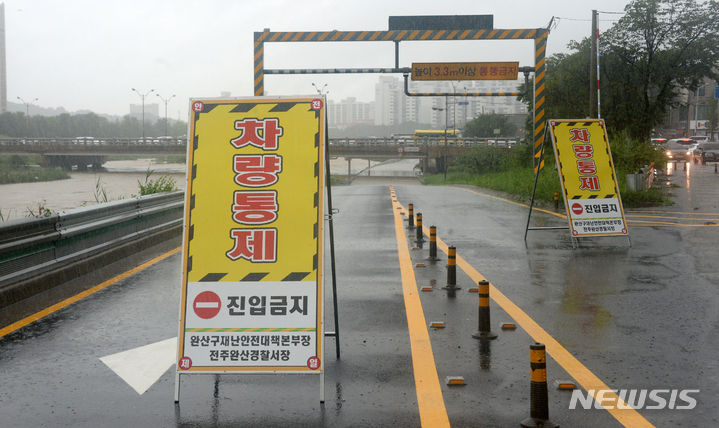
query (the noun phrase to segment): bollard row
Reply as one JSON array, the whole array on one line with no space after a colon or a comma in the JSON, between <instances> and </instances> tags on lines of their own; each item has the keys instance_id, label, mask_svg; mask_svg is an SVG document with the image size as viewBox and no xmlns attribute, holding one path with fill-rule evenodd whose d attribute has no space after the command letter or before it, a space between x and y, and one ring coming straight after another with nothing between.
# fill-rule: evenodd
<instances>
[{"instance_id":1,"label":"bollard row","mask_svg":"<svg viewBox=\"0 0 719 428\"><path fill-rule=\"evenodd\" d=\"M546 362L546 352L544 344L536 343L530 346L530 417L521 421L520 426L525 427L560 427L549 419ZM481 279L478 283L478 330L472 334L473 338L482 340L483 347L488 345L489 341L498 337L496 333L491 331L490 308L490 282ZM457 255L455 246L449 246L447 253L447 280L445 288L450 297L455 297L454 291L458 289L456 279ZM437 255L437 226L431 225L429 231L429 258L434 261L438 260ZM416 241L420 248L423 241L422 214L416 213ZM412 231L415 227L414 220L414 204L409 204L408 228ZM554 193L555 207L558 207L559 194Z\"/></svg>"}]
</instances>

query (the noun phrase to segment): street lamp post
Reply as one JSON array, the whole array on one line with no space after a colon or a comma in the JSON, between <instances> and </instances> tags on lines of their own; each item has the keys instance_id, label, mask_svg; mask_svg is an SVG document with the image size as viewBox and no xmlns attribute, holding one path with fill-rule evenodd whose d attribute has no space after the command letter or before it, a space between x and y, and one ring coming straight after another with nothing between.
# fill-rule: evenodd
<instances>
[{"instance_id":1,"label":"street lamp post","mask_svg":"<svg viewBox=\"0 0 719 428\"><path fill-rule=\"evenodd\" d=\"M168 117L167 113L168 109L168 103L171 99L175 97L176 95L174 94L167 98L163 98L158 92L157 97L158 97L164 102L165 110L165 131L164 135L168 137Z\"/></svg>"},{"instance_id":2,"label":"street lamp post","mask_svg":"<svg viewBox=\"0 0 719 428\"><path fill-rule=\"evenodd\" d=\"M320 96L324 96L329 93L329 90L324 91L327 86L327 83L326 83L320 87L313 82L312 85Z\"/></svg>"},{"instance_id":3,"label":"street lamp post","mask_svg":"<svg viewBox=\"0 0 719 428\"><path fill-rule=\"evenodd\" d=\"M17 99L24 103L26 107L26 133L29 138L29 105L34 102L38 101L38 98L34 98L31 102L26 102L25 100L18 96Z\"/></svg>"},{"instance_id":4,"label":"street lamp post","mask_svg":"<svg viewBox=\"0 0 719 428\"><path fill-rule=\"evenodd\" d=\"M444 140L443 161L443 168L444 178L446 181L447 169L447 133L448 111L448 106L447 97L445 94L445 108L437 107L432 107L432 110L439 111L445 111L444 134Z\"/></svg>"},{"instance_id":5,"label":"street lamp post","mask_svg":"<svg viewBox=\"0 0 719 428\"><path fill-rule=\"evenodd\" d=\"M142 135L142 139L144 142L145 136L144 128L145 110L145 97L151 93L154 92L154 89L151 89L147 92L143 94L134 88L130 89L135 92L141 97L142 105L142 126L141 131Z\"/></svg>"}]
</instances>

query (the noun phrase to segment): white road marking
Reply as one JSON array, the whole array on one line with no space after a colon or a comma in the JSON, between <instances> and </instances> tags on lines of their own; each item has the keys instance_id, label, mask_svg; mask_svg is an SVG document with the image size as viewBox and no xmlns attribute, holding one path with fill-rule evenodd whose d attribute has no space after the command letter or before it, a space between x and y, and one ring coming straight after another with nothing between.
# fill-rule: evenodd
<instances>
[{"instance_id":1,"label":"white road marking","mask_svg":"<svg viewBox=\"0 0 719 428\"><path fill-rule=\"evenodd\" d=\"M165 340L103 357L99 359L136 391L140 395L144 394L175 362L177 351L177 337Z\"/></svg>"}]
</instances>

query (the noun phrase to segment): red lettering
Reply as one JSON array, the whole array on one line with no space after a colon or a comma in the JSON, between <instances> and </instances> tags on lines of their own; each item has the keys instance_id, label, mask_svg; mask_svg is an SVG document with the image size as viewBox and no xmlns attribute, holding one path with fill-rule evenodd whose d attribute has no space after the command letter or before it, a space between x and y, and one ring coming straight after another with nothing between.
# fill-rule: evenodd
<instances>
[{"instance_id":1,"label":"red lettering","mask_svg":"<svg viewBox=\"0 0 719 428\"><path fill-rule=\"evenodd\" d=\"M233 219L237 222L243 224L251 224L253 225L270 223L277 219L277 212L279 208L277 202L277 192L273 190L268 191L234 191L234 204L232 205Z\"/></svg>"},{"instance_id":2,"label":"red lettering","mask_svg":"<svg viewBox=\"0 0 719 428\"><path fill-rule=\"evenodd\" d=\"M267 150L277 150L279 137L283 135L283 128L279 126L279 120L275 118L261 120L253 119L246 119L239 121L235 121L235 129L243 131L239 137L230 140L230 142L236 149L250 145Z\"/></svg>"},{"instance_id":3,"label":"red lettering","mask_svg":"<svg viewBox=\"0 0 719 428\"><path fill-rule=\"evenodd\" d=\"M598 191L600 190L599 182L597 176L583 176L579 177L581 182L580 187L581 190Z\"/></svg>"},{"instance_id":4,"label":"red lettering","mask_svg":"<svg viewBox=\"0 0 719 428\"><path fill-rule=\"evenodd\" d=\"M579 173L583 175L593 175L597 173L596 166L594 160L578 160L577 165Z\"/></svg>"},{"instance_id":5,"label":"red lettering","mask_svg":"<svg viewBox=\"0 0 719 428\"><path fill-rule=\"evenodd\" d=\"M262 187L271 185L277 182L278 178L277 174L282 171L282 157L277 155L235 155L233 165L234 172L236 173L235 182L238 184L249 187Z\"/></svg>"},{"instance_id":6,"label":"red lettering","mask_svg":"<svg viewBox=\"0 0 719 428\"><path fill-rule=\"evenodd\" d=\"M277 246L277 233L276 229L231 229L230 236L234 241L233 248L226 253L227 257L232 260L245 259L254 263L261 262L275 262L277 258L276 250Z\"/></svg>"},{"instance_id":7,"label":"red lettering","mask_svg":"<svg viewBox=\"0 0 719 428\"><path fill-rule=\"evenodd\" d=\"M581 128L579 129L574 128L569 130L571 134L570 141L574 142L578 141L588 143L590 140L590 134L587 128Z\"/></svg>"},{"instance_id":8,"label":"red lettering","mask_svg":"<svg viewBox=\"0 0 719 428\"><path fill-rule=\"evenodd\" d=\"M593 145L572 145L575 156L580 159L588 159L592 158L593 154Z\"/></svg>"}]
</instances>

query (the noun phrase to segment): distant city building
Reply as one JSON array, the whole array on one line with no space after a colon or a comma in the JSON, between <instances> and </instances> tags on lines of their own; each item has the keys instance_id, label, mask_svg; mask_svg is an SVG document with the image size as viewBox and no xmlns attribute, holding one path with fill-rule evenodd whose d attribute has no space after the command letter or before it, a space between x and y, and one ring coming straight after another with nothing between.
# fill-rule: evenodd
<instances>
[{"instance_id":1,"label":"distant city building","mask_svg":"<svg viewBox=\"0 0 719 428\"><path fill-rule=\"evenodd\" d=\"M7 78L6 53L5 30L5 23L4 2L0 6L0 112L6 112L8 107L7 102Z\"/></svg>"},{"instance_id":2,"label":"distant city building","mask_svg":"<svg viewBox=\"0 0 719 428\"><path fill-rule=\"evenodd\" d=\"M425 113L423 118L422 109L423 104L422 99L415 97L407 97L404 93L403 80L390 76L380 76L378 83L375 86L375 125L395 125L407 122L420 122L428 117Z\"/></svg>"},{"instance_id":3,"label":"distant city building","mask_svg":"<svg viewBox=\"0 0 719 428\"><path fill-rule=\"evenodd\" d=\"M350 97L337 102L329 100L327 104L328 110L328 125L337 128L344 128L350 126L361 124L370 125L374 125L375 121L374 112L374 102L358 102L355 97Z\"/></svg>"},{"instance_id":4,"label":"distant city building","mask_svg":"<svg viewBox=\"0 0 719 428\"><path fill-rule=\"evenodd\" d=\"M719 82L706 78L695 92L686 89L680 90L676 98L677 105L669 108L664 121L655 129L655 133L668 138L685 136L702 135L708 135L714 139L719 138L716 128L712 129L712 123L719 123L719 113L716 109L712 109L712 104L716 103L715 92ZM710 135L713 130L714 134Z\"/></svg>"},{"instance_id":5,"label":"distant city building","mask_svg":"<svg viewBox=\"0 0 719 428\"><path fill-rule=\"evenodd\" d=\"M158 120L159 116L159 104L155 103L144 103L144 110L145 120L154 121ZM142 104L130 104L130 116L138 119L142 119L143 108Z\"/></svg>"}]
</instances>

